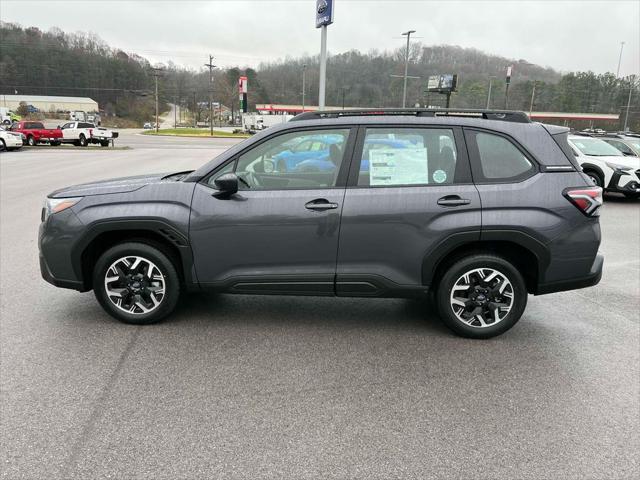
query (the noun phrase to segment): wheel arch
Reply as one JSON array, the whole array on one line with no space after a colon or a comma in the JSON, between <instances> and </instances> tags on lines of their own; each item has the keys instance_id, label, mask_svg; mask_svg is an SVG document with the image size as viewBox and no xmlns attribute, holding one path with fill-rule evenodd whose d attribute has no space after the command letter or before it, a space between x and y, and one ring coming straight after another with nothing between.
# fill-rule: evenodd
<instances>
[{"instance_id":1,"label":"wheel arch","mask_svg":"<svg viewBox=\"0 0 640 480\"><path fill-rule=\"evenodd\" d=\"M156 248L164 253L173 263L180 277L180 281L188 287L198 284L193 271L193 259L191 249L187 238L172 226L162 221L147 220L138 221L100 222L91 226L78 242L74 246L72 252L72 260L75 273L82 281L84 290L92 290L92 269L99 256L114 245L125 242L138 242L147 244Z\"/></svg>"},{"instance_id":2,"label":"wheel arch","mask_svg":"<svg viewBox=\"0 0 640 480\"><path fill-rule=\"evenodd\" d=\"M592 171L599 175L603 183L603 187L606 187L605 182L606 184L607 179L605 174L603 170L598 166L594 164L585 162L581 164L581 165L583 172Z\"/></svg>"},{"instance_id":3,"label":"wheel arch","mask_svg":"<svg viewBox=\"0 0 640 480\"><path fill-rule=\"evenodd\" d=\"M549 261L549 255L543 245L531 237L521 232L513 232L495 231L493 232L483 232L479 239L476 233L475 239L466 232L462 235L458 234L450 237L437 246L425 256L422 267L422 280L424 285L429 285L431 290L437 290L438 283L447 269L461 258L474 254L485 253L501 256L513 264L523 275L529 293L534 293Z\"/></svg>"}]
</instances>

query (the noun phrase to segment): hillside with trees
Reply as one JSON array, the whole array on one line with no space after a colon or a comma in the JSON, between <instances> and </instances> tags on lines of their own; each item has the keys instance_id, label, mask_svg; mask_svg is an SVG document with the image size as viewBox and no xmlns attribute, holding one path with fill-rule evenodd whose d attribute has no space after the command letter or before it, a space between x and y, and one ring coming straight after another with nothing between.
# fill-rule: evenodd
<instances>
[{"instance_id":1,"label":"hillside with trees","mask_svg":"<svg viewBox=\"0 0 640 480\"><path fill-rule=\"evenodd\" d=\"M94 34L67 33L55 28L45 32L33 27L25 28L15 24L0 23L0 94L20 93L46 95L89 96L98 102L102 110L139 123L151 119L155 110L154 96L155 84L153 65L142 56L112 48ZM459 77L458 92L452 96L452 107L485 108L490 78L492 83L491 108L503 108L505 99L505 68L513 64L513 75L509 95L509 108L529 111L534 81L536 94L533 109L539 111L622 113L631 87L631 78L618 79L612 73L572 72L563 74L553 69L485 53L474 49L448 45L426 46L416 42L411 46L409 74L421 78L408 80L407 105L444 105L444 96L425 93L426 80L429 75L456 73ZM404 48L392 51L346 52L329 56L327 72L327 105L359 107L398 107L402 98L402 78L393 77L404 72ZM285 59L261 64L255 69L243 68L216 69L214 73L214 100L235 110L238 106L237 81L241 74L248 76L250 108L257 103L301 104L302 100L302 70L306 64L306 105L317 104L318 56ZM209 94L209 72L192 70L169 63L162 66L159 83L161 110L166 110L166 103L176 103L193 112L201 119L205 119ZM640 127L638 84L636 80L630 120L636 130Z\"/></svg>"}]
</instances>

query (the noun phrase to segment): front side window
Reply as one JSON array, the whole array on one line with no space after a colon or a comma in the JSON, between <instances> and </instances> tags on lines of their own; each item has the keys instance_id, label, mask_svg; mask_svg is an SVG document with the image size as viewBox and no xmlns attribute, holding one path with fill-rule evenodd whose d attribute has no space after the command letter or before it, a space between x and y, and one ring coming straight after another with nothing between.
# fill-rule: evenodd
<instances>
[{"instance_id":1,"label":"front side window","mask_svg":"<svg viewBox=\"0 0 640 480\"><path fill-rule=\"evenodd\" d=\"M312 188L324 188L336 186L338 174L344 158L344 154L349 134L349 129L335 129L331 130L318 130L288 133L272 138L239 156L237 160L223 168L224 172L234 171L238 177L240 190L270 190ZM218 173L207 182L212 185ZM233 170L229 170L229 165L233 165Z\"/></svg>"},{"instance_id":2,"label":"front side window","mask_svg":"<svg viewBox=\"0 0 640 480\"><path fill-rule=\"evenodd\" d=\"M617 149L624 154L630 156L635 156L635 154L631 148L624 143L620 141L616 140L609 139L605 140L605 141Z\"/></svg>"},{"instance_id":3,"label":"front side window","mask_svg":"<svg viewBox=\"0 0 640 480\"><path fill-rule=\"evenodd\" d=\"M499 135L482 132L472 132L478 150L478 154L483 177L488 180L505 180L521 178L529 172L533 170L533 165L529 159L508 139Z\"/></svg>"},{"instance_id":4,"label":"front side window","mask_svg":"<svg viewBox=\"0 0 640 480\"><path fill-rule=\"evenodd\" d=\"M380 187L385 186L418 185L433 185L453 183L456 169L457 153L453 130L447 129L425 128L368 128L365 136L358 178L358 186Z\"/></svg>"}]
</instances>

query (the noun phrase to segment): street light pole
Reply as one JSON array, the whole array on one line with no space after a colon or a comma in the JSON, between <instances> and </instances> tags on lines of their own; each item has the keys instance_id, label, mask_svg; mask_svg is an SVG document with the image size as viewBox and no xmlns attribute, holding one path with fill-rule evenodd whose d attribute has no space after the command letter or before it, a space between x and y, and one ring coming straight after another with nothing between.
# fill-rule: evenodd
<instances>
[{"instance_id":1,"label":"street light pole","mask_svg":"<svg viewBox=\"0 0 640 480\"><path fill-rule=\"evenodd\" d=\"M305 95L306 91L305 80L307 64L303 64L302 81L302 110L304 113L305 109Z\"/></svg>"},{"instance_id":2,"label":"street light pole","mask_svg":"<svg viewBox=\"0 0 640 480\"><path fill-rule=\"evenodd\" d=\"M402 108L406 107L407 80L408 76L409 49L410 43L410 34L417 32L414 30L410 30L401 34L404 36L405 34L407 37L407 41L405 57L404 83L403 90L403 97Z\"/></svg>"},{"instance_id":3,"label":"street light pole","mask_svg":"<svg viewBox=\"0 0 640 480\"><path fill-rule=\"evenodd\" d=\"M492 80L494 77L495 76L490 76L489 79L489 84L487 100L486 105L486 109L488 109L490 108L490 104L492 88Z\"/></svg>"},{"instance_id":4,"label":"street light pole","mask_svg":"<svg viewBox=\"0 0 640 480\"><path fill-rule=\"evenodd\" d=\"M536 80L534 80L533 83L532 93L531 97L529 113L529 116L531 116L532 111L534 103L535 94L536 86Z\"/></svg>"},{"instance_id":5,"label":"street light pole","mask_svg":"<svg viewBox=\"0 0 640 480\"><path fill-rule=\"evenodd\" d=\"M624 126L623 131L627 131L628 122L632 93L632 92L635 86L635 75L632 75L630 78L629 94L628 99L626 110Z\"/></svg>"},{"instance_id":6,"label":"street light pole","mask_svg":"<svg viewBox=\"0 0 640 480\"><path fill-rule=\"evenodd\" d=\"M619 76L620 69L623 50L623 48L625 43L626 42L622 41L620 50L619 59L617 69L616 78L620 77Z\"/></svg>"}]
</instances>

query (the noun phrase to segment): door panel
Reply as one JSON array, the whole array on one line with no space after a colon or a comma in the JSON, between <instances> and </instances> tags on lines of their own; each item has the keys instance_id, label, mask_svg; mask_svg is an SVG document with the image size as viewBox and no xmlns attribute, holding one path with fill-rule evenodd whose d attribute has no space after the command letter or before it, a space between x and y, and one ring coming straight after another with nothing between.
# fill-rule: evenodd
<instances>
[{"instance_id":1,"label":"door panel","mask_svg":"<svg viewBox=\"0 0 640 480\"><path fill-rule=\"evenodd\" d=\"M399 288L420 288L422 284L422 268L423 260L429 251L448 237L459 232L474 232L477 241L480 236L481 213L479 195L474 185L441 186L348 189L346 193L341 221L336 292L340 295L354 294L361 289L363 293L377 294L376 289ZM439 205L437 200L454 195L470 202L466 205L454 206ZM360 281L372 283L376 288L352 284Z\"/></svg>"},{"instance_id":2,"label":"door panel","mask_svg":"<svg viewBox=\"0 0 640 480\"><path fill-rule=\"evenodd\" d=\"M220 200L213 197L211 188L198 184L195 190L192 205L190 236L198 278L201 283L227 290L302 293L325 293L332 294L337 252L340 215L342 210L344 188L307 190L241 191L227 200ZM311 202L336 204L336 208L324 209L310 209L305 206Z\"/></svg>"}]
</instances>

